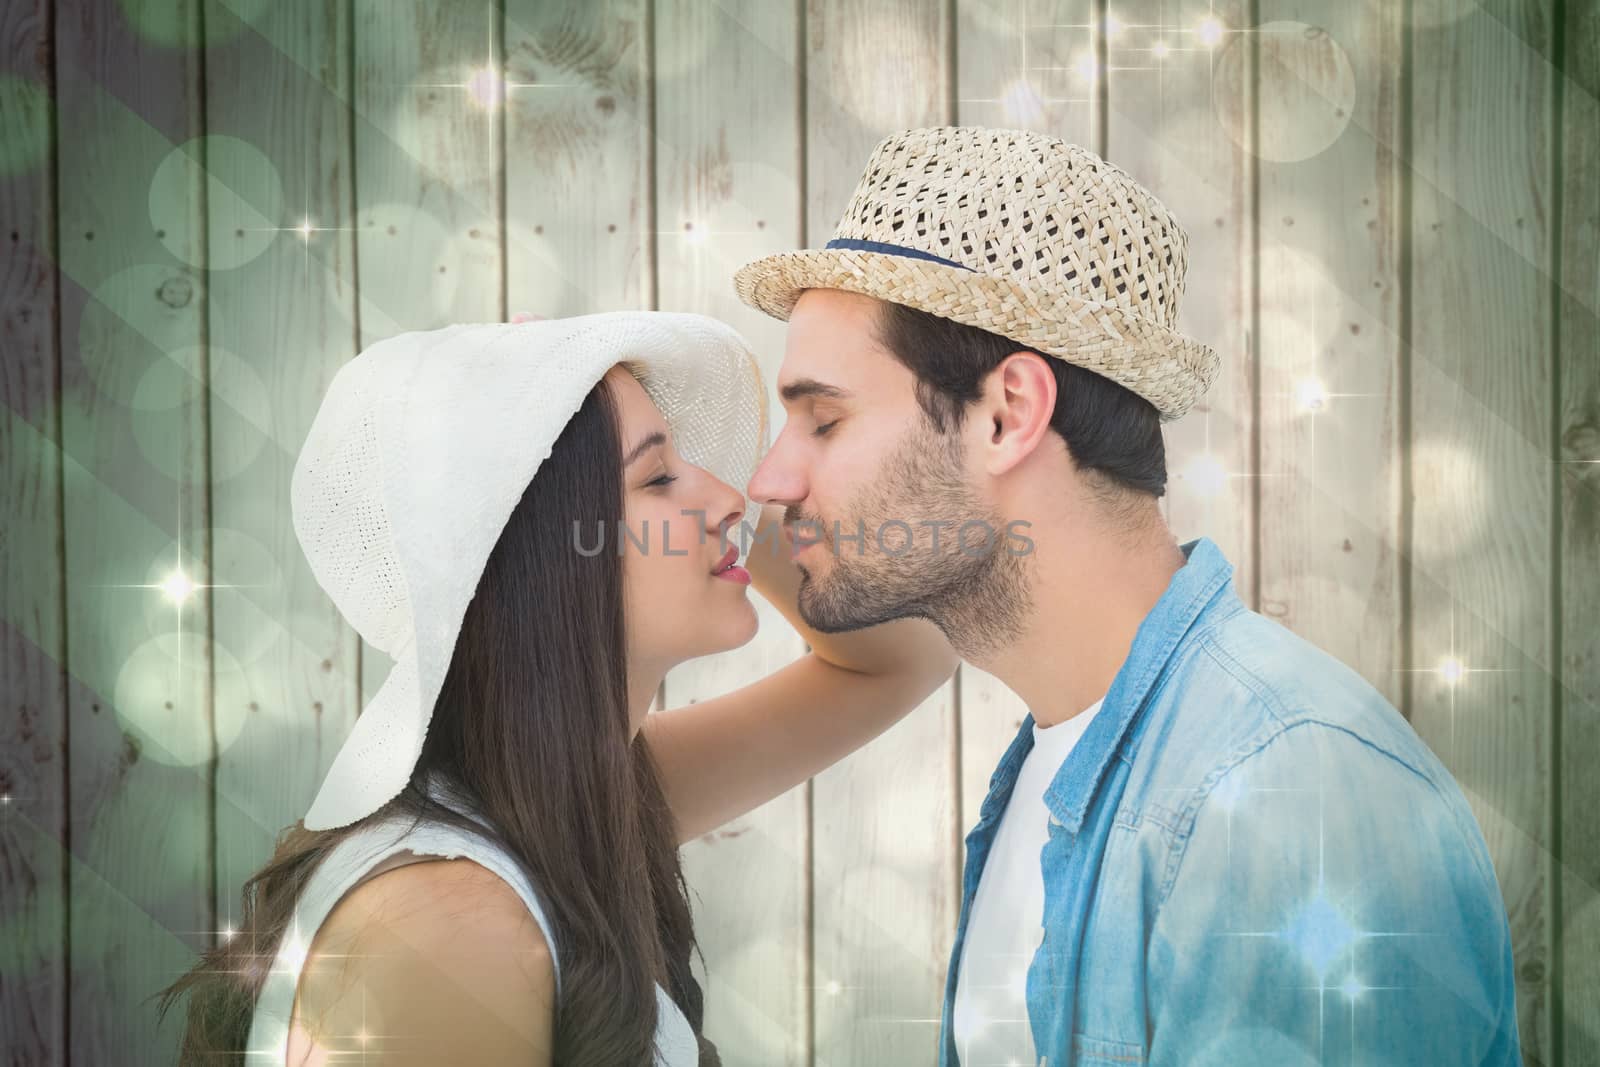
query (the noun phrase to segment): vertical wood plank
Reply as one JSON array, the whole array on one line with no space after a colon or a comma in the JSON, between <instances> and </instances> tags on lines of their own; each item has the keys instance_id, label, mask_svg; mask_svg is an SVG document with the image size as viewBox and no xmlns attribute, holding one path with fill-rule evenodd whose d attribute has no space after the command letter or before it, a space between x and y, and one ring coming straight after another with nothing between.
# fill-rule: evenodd
<instances>
[{"instance_id":1,"label":"vertical wood plank","mask_svg":"<svg viewBox=\"0 0 1600 1067\"><path fill-rule=\"evenodd\" d=\"M1418 0L1412 6L1411 138L1412 162L1410 397L1411 410L1413 723L1465 790L1489 845L1510 920L1516 963L1519 1027L1527 1063L1550 1063L1551 873L1551 558L1551 232L1551 78L1540 52L1549 50L1551 4L1486 1L1480 5Z\"/></svg>"},{"instance_id":2,"label":"vertical wood plank","mask_svg":"<svg viewBox=\"0 0 1600 1067\"><path fill-rule=\"evenodd\" d=\"M1097 25L1094 0L959 0L957 7L957 120L958 124L1027 129L1056 136L1098 152L1104 147L1096 81L1086 75L1086 63L1093 60L1104 29ZM994 676L963 663L957 674L960 716L960 811L961 863L965 865L964 838L975 822L994 770L1029 710L1023 700Z\"/></svg>"},{"instance_id":3,"label":"vertical wood plank","mask_svg":"<svg viewBox=\"0 0 1600 1067\"><path fill-rule=\"evenodd\" d=\"M478 0L442 5L419 0L353 0L354 63L353 106L357 115L355 216L360 285L358 308L361 347L404 330L431 329L458 322L500 321L504 316L502 236L503 112L501 9L497 0ZM386 676L392 661L363 642L361 661L362 695L367 700Z\"/></svg>"},{"instance_id":4,"label":"vertical wood plank","mask_svg":"<svg viewBox=\"0 0 1600 1067\"><path fill-rule=\"evenodd\" d=\"M55 83L52 55L51 2L38 0L0 10L0 215L9 222L0 236L7 253L0 268L0 451L0 495L6 515L0 530L0 1060L13 1064L60 1065L66 1061L66 877L63 862L66 826L66 713L59 406L58 294L52 254L56 233L53 119Z\"/></svg>"},{"instance_id":5,"label":"vertical wood plank","mask_svg":"<svg viewBox=\"0 0 1600 1067\"><path fill-rule=\"evenodd\" d=\"M1401 188L1396 148L1400 134L1401 9L1390 5L1325 5L1302 0L1261 0L1255 40L1259 62L1258 184L1260 243L1257 257L1260 390L1261 610L1357 670L1399 708L1402 703L1399 496L1402 455L1399 418Z\"/></svg>"},{"instance_id":6,"label":"vertical wood plank","mask_svg":"<svg viewBox=\"0 0 1600 1067\"><path fill-rule=\"evenodd\" d=\"M311 575L290 523L288 489L296 456L332 374L355 352L355 278L350 115L342 101L306 72L315 69L337 85L350 77L348 8L344 5L248 7L239 0L214 0L206 8L210 267L211 490L214 560L215 713L220 724L217 787L217 909L220 929L237 922L242 884L270 856L278 832L302 817L357 712L357 640Z\"/></svg>"},{"instance_id":7,"label":"vertical wood plank","mask_svg":"<svg viewBox=\"0 0 1600 1067\"><path fill-rule=\"evenodd\" d=\"M1560 885L1558 994L1561 1014L1561 1062L1574 1065L1600 1062L1600 784L1593 770L1600 757L1600 123L1600 8L1570 0L1564 6L1564 75L1559 86L1562 126L1559 244L1558 332L1560 368L1556 437L1560 485L1558 594L1560 610L1558 794Z\"/></svg>"},{"instance_id":8,"label":"vertical wood plank","mask_svg":"<svg viewBox=\"0 0 1600 1067\"><path fill-rule=\"evenodd\" d=\"M97 1L61 7L57 13L59 129L60 222L61 308L67 641L69 669L79 684L69 693L70 743L70 1063L173 1063L178 1027L158 1028L148 996L187 968L213 925L211 832L212 736L209 696L208 598L202 588L170 601L160 587L179 568L190 583L208 582L205 393L205 238L202 214L199 12L195 4Z\"/></svg>"},{"instance_id":9,"label":"vertical wood plank","mask_svg":"<svg viewBox=\"0 0 1600 1067\"><path fill-rule=\"evenodd\" d=\"M955 683L951 681L888 732L813 780L813 937L815 1000L815 1061L819 1064L929 1062L935 1057L945 973L958 911L959 828L957 822ZM806 247L821 247L842 214L874 144L897 129L944 124L953 117L950 25L942 6L905 0L867 3L862 0L829 0L806 5Z\"/></svg>"},{"instance_id":10,"label":"vertical wood plank","mask_svg":"<svg viewBox=\"0 0 1600 1067\"><path fill-rule=\"evenodd\" d=\"M651 151L648 10L645 0L615 0L582 6L506 0L506 71L511 87L506 115L506 196L507 266L511 309L553 317L652 307L654 282L650 155Z\"/></svg>"},{"instance_id":11,"label":"vertical wood plank","mask_svg":"<svg viewBox=\"0 0 1600 1067\"><path fill-rule=\"evenodd\" d=\"M1248 3L1238 0L1127 0L1114 11L1123 27L1107 40L1107 158L1133 175L1167 205L1189 234L1185 292L1180 303L1178 329L1217 349L1222 365L1208 393L1182 418L1164 427L1169 479L1164 512L1179 543L1204 534L1214 540L1234 566L1234 584L1246 605L1257 604L1255 529L1258 504L1255 446L1255 345L1250 333L1252 291L1248 269L1254 243L1251 192L1251 94L1254 83Z\"/></svg>"},{"instance_id":12,"label":"vertical wood plank","mask_svg":"<svg viewBox=\"0 0 1600 1067\"><path fill-rule=\"evenodd\" d=\"M784 326L738 302L729 279L740 264L800 244L799 23L795 5L742 2L709 5L691 0L659 0L655 7L654 43L656 255L659 307L711 314L735 325L756 349L769 390L769 409L783 419L775 384L783 352ZM809 1064L809 1014L808 789L802 786L685 846L683 852L706 970L706 1029L726 1064ZM737 650L679 665L665 679L666 707L681 706L746 685L794 660L805 648L797 632L764 598L751 594L761 625L755 638ZM751 509L744 520L752 531L760 515Z\"/></svg>"}]
</instances>

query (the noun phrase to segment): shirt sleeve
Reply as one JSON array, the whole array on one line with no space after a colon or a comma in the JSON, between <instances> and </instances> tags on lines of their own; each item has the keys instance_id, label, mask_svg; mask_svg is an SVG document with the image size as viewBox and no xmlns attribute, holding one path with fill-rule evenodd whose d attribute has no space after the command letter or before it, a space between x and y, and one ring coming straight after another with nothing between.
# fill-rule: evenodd
<instances>
[{"instance_id":1,"label":"shirt sleeve","mask_svg":"<svg viewBox=\"0 0 1600 1067\"><path fill-rule=\"evenodd\" d=\"M1512 957L1506 913L1483 839L1460 790L1448 779L1440 784L1344 729L1311 721L1290 727L1233 766L1198 800L1191 829L1178 846L1147 946L1149 1063L1165 1065L1330 1064L1519 1064Z\"/></svg>"}]
</instances>

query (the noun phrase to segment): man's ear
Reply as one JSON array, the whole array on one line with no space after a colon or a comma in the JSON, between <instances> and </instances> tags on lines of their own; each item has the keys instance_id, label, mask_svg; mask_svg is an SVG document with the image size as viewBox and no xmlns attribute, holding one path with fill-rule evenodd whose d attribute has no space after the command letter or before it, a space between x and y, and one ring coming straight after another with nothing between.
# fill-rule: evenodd
<instances>
[{"instance_id":1,"label":"man's ear","mask_svg":"<svg viewBox=\"0 0 1600 1067\"><path fill-rule=\"evenodd\" d=\"M1004 358L983 380L982 392L975 415L982 426L985 469L992 475L1002 475L1031 456L1049 432L1057 398L1057 380L1045 357L1032 352L1018 351Z\"/></svg>"}]
</instances>

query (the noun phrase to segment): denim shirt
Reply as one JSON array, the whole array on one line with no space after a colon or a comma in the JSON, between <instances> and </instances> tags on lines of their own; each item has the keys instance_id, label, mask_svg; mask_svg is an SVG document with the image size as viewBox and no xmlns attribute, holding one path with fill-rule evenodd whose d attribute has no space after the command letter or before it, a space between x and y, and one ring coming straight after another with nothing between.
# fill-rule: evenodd
<instances>
[{"instance_id":1,"label":"denim shirt","mask_svg":"<svg viewBox=\"0 0 1600 1067\"><path fill-rule=\"evenodd\" d=\"M1356 672L1238 600L1230 564L1204 536L1180 546L1187 560L1143 621L1098 713L1045 792L1051 825L1040 859L1044 885L1043 939L1026 972L1026 1008L1039 1066L1087 1065L1520 1064L1510 932L1498 884L1476 819L1451 775L1388 701ZM960 917L949 967L940 1032L940 1065L960 1063L951 1025L957 974L972 903L998 823L1033 738L1030 714L998 766L967 846Z\"/></svg>"}]
</instances>

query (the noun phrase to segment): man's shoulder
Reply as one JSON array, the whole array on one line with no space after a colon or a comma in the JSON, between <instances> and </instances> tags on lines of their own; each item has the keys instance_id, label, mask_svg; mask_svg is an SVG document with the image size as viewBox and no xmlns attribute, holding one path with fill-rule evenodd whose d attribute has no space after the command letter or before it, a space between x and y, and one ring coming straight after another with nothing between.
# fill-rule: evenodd
<instances>
[{"instance_id":1,"label":"man's shoulder","mask_svg":"<svg viewBox=\"0 0 1600 1067\"><path fill-rule=\"evenodd\" d=\"M1422 740L1389 699L1372 682L1340 659L1274 620L1246 608L1195 635L1193 650L1166 693L1171 713L1234 746L1258 747L1283 731L1301 727L1343 731L1429 778L1442 770ZM1206 712L1219 701L1234 725L1217 733L1218 722Z\"/></svg>"},{"instance_id":2,"label":"man's shoulder","mask_svg":"<svg viewBox=\"0 0 1600 1067\"><path fill-rule=\"evenodd\" d=\"M1386 783L1404 792L1403 778L1444 796L1452 807L1458 794L1447 770L1388 699L1355 670L1281 624L1245 609L1195 634L1171 674L1154 694L1130 779L1130 799L1171 830L1181 832L1216 788L1252 775L1308 778L1327 760L1347 781L1365 777L1375 805Z\"/></svg>"}]
</instances>

